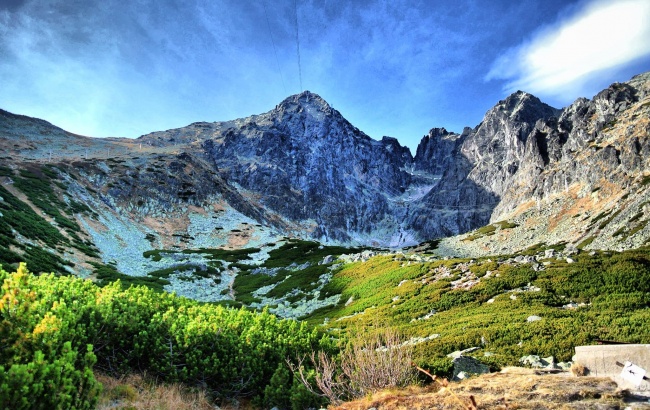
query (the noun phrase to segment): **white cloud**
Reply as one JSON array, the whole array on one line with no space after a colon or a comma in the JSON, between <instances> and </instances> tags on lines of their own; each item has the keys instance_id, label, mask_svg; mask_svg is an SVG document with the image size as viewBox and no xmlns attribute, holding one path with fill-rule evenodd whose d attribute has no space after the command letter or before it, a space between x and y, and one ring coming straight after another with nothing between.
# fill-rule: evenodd
<instances>
[{"instance_id":1,"label":"white cloud","mask_svg":"<svg viewBox=\"0 0 650 410\"><path fill-rule=\"evenodd\" d=\"M493 64L486 78L508 80L505 88L509 91L520 89L542 96L558 96L585 91L585 83L597 77L630 64L650 54L650 2L646 0L596 0L585 4L570 16L540 30L528 41L505 52Z\"/></svg>"}]
</instances>

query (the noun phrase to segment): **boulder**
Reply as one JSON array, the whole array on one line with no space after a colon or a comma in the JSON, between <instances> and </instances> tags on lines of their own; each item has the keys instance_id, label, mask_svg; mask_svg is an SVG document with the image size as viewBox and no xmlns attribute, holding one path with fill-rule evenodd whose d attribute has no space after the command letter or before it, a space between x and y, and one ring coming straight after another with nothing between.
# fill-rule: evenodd
<instances>
[{"instance_id":1,"label":"boulder","mask_svg":"<svg viewBox=\"0 0 650 410\"><path fill-rule=\"evenodd\" d=\"M453 380L460 380L469 376L470 375L482 374L489 373L489 367L483 364L475 358L466 356L461 356L453 359Z\"/></svg>"}]
</instances>

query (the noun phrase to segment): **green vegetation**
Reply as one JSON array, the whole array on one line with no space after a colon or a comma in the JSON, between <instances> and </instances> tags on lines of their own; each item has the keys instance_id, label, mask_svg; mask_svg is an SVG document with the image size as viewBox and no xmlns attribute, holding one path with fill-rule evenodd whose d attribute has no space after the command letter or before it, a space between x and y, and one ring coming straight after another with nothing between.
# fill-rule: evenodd
<instances>
[{"instance_id":1,"label":"green vegetation","mask_svg":"<svg viewBox=\"0 0 650 410\"><path fill-rule=\"evenodd\" d=\"M499 221L501 222L496 222L496 225L499 225L500 229L510 229L518 227L519 225L515 223L506 221Z\"/></svg>"},{"instance_id":2,"label":"green vegetation","mask_svg":"<svg viewBox=\"0 0 650 410\"><path fill-rule=\"evenodd\" d=\"M639 223L627 233L626 238L632 236L641 230L644 229L648 222L647 219L646 221L642 221Z\"/></svg>"},{"instance_id":3,"label":"green vegetation","mask_svg":"<svg viewBox=\"0 0 650 410\"><path fill-rule=\"evenodd\" d=\"M12 177L14 176L13 172L10 168L0 165L0 176Z\"/></svg>"},{"instance_id":4,"label":"green vegetation","mask_svg":"<svg viewBox=\"0 0 650 410\"><path fill-rule=\"evenodd\" d=\"M599 214L594 218L593 218L591 222L595 225L597 222L606 217L611 213L611 210L607 211L606 211Z\"/></svg>"},{"instance_id":5,"label":"green vegetation","mask_svg":"<svg viewBox=\"0 0 650 410\"><path fill-rule=\"evenodd\" d=\"M11 231L12 228L25 237L30 239L42 241L46 245L53 248L60 244L66 244L67 240L58 230L37 214L28 205L21 201L0 185L0 195L3 199L0 203L0 211L4 215L0 222L0 232L6 236L2 239L4 243L9 243L16 244L12 240L14 237Z\"/></svg>"},{"instance_id":6,"label":"green vegetation","mask_svg":"<svg viewBox=\"0 0 650 410\"><path fill-rule=\"evenodd\" d=\"M435 334L441 336L416 345L416 361L432 369L444 369L448 364L445 354L475 346L481 347L477 357L495 367L517 364L518 358L527 354L552 355L561 360L570 360L574 346L593 343L597 338L638 343L650 343L650 249L644 249L610 254L598 253L593 256L583 253L573 256L575 263L555 260L541 272L526 264L520 265L498 264L492 259L481 259L472 264L467 260L453 260L414 264L407 264L391 256L376 257L364 263L349 264L336 273L325 290L333 293L342 292L341 304L321 309L306 319L311 324L322 324L327 317L332 328L341 328L344 335L349 329L375 329L379 327L392 327L411 337L424 337ZM454 289L451 282L462 277L461 267L470 264L468 271L482 279L469 289ZM587 304L579 309L561 308L570 302ZM510 292L530 285L540 291ZM529 323L526 318L537 314L543 320ZM482 353L489 351L496 355L484 359ZM424 319L432 311L437 312Z\"/></svg>"},{"instance_id":7,"label":"green vegetation","mask_svg":"<svg viewBox=\"0 0 650 410\"><path fill-rule=\"evenodd\" d=\"M293 263L297 264L310 263L316 263L320 261L325 257L329 255L340 255L346 253L355 253L360 252L366 248L349 248L337 246L325 246L313 241L295 240L291 240L280 247L269 252L269 259L266 260L263 267L271 268L288 266Z\"/></svg>"},{"instance_id":8,"label":"green vegetation","mask_svg":"<svg viewBox=\"0 0 650 410\"><path fill-rule=\"evenodd\" d=\"M170 266L152 271L145 277L132 277L122 278L129 284L136 284L145 285L157 291L162 291L164 286L171 284L167 279L174 274L180 274L179 279L189 281L193 281L193 277L207 278L211 278L217 283L221 283L221 278L220 274L223 267L230 266L232 269L236 267L244 271L250 269L251 265L239 262L249 260L251 254L259 252L260 248L250 248L235 250L200 248L198 249L188 249L180 251L158 249L146 251L142 254L145 258L149 258L155 262L159 262L167 255L182 253L188 255L201 255L210 260L207 265L189 261L183 263L180 261ZM118 279L120 274L116 270L112 275L112 280ZM246 303L252 303L253 299L249 299Z\"/></svg>"},{"instance_id":9,"label":"green vegetation","mask_svg":"<svg viewBox=\"0 0 650 410\"><path fill-rule=\"evenodd\" d=\"M177 251L169 250L151 250L143 252L143 257L152 259L153 261L157 262L161 260L165 253L166 254L170 254L177 253Z\"/></svg>"},{"instance_id":10,"label":"green vegetation","mask_svg":"<svg viewBox=\"0 0 650 410\"><path fill-rule=\"evenodd\" d=\"M18 263L27 260L32 271L65 274L74 266L60 256L73 247L94 258L99 255L91 242L82 239L74 214L96 215L87 205L67 200L56 169L40 165L17 173L0 165L0 176L11 177L20 191L46 215L46 219L0 185L0 265L19 270L12 274L0 270L3 296L0 300L0 345L8 347L0 353L0 405L25 402L51 388L62 394L43 399L51 407L93 408L99 388L91 373L93 366L113 375L138 370L165 381L207 386L215 395L255 397L255 404L268 407L316 403L287 368L285 359L327 348L339 337L391 328L408 337L420 338L413 350L416 363L437 373L449 372L451 363L445 354L475 346L482 347L474 354L493 368L515 364L522 355L535 354L569 360L575 346L605 339L641 343L650 343L650 247L622 253L572 254L574 262L547 257L535 265L504 263L505 257L418 262L404 255L384 255L331 270L337 255L364 250L327 246L312 241L290 240L269 253L269 258L258 267L250 260L258 248L235 250L218 249L150 250L142 254L154 262L171 255L180 260L172 267L167 261L144 278L121 274L114 265L92 262L96 284L70 277L28 274ZM253 293L267 286L266 297L298 303L320 285L319 279L326 273L334 275L319 294L321 299L341 294L340 303L320 309L301 322L282 321L267 313L225 309L223 305L245 306L263 301ZM196 277L219 279L223 267L239 270L233 284L236 300L205 305L162 292L172 273L189 282ZM641 209L612 235L625 240L646 227ZM470 241L518 226L503 220L478 229L465 239ZM548 249L564 251L565 243L549 245L540 242L519 255L538 255ZM621 213L608 211L592 218L592 227L605 228ZM588 236L576 247L580 250L591 244L597 236ZM310 327L320 325L330 333L324 339ZM529 315L540 315L541 321L527 322ZM565 308L571 302L585 304L578 308ZM145 238L154 243L157 237L149 233ZM439 242L431 241L428 246L435 248Z\"/></svg>"},{"instance_id":11,"label":"green vegetation","mask_svg":"<svg viewBox=\"0 0 650 410\"><path fill-rule=\"evenodd\" d=\"M485 236L490 236L495 234L498 227L500 230L507 229L511 229L519 226L518 224L505 221L501 221L493 224L484 226L474 231L471 235L468 236L463 240L468 241L473 241L477 239L481 238Z\"/></svg>"},{"instance_id":12,"label":"green vegetation","mask_svg":"<svg viewBox=\"0 0 650 410\"><path fill-rule=\"evenodd\" d=\"M158 270L150 272L148 275L157 278L169 278L170 275L174 273L181 273L187 271L194 271L197 267L192 264L184 264Z\"/></svg>"},{"instance_id":13,"label":"green vegetation","mask_svg":"<svg viewBox=\"0 0 650 410\"><path fill-rule=\"evenodd\" d=\"M33 241L40 241L48 247L54 249L61 247L65 248L70 242L57 229L37 214L26 204L18 199L0 185L0 195L3 199L0 203L0 212L2 216L0 220L0 265L17 267L17 263L24 260L29 260L33 265L34 272L66 272L65 265L71 265L54 253L48 252L38 246L21 243L16 237L16 233Z\"/></svg>"},{"instance_id":14,"label":"green vegetation","mask_svg":"<svg viewBox=\"0 0 650 410\"><path fill-rule=\"evenodd\" d=\"M622 209L617 210L619 211L614 212L608 219L601 223L598 227L598 229L602 230L603 229L619 215L622 211Z\"/></svg>"},{"instance_id":15,"label":"green vegetation","mask_svg":"<svg viewBox=\"0 0 650 410\"><path fill-rule=\"evenodd\" d=\"M644 175L641 180L640 183L641 186L648 186L646 185L650 184L650 175Z\"/></svg>"},{"instance_id":16,"label":"green vegetation","mask_svg":"<svg viewBox=\"0 0 650 410\"><path fill-rule=\"evenodd\" d=\"M74 201L68 204L55 193L52 184L62 186L60 182L54 180L58 177L54 168L46 166L36 166L31 170L22 169L17 177L9 168L3 167L0 171L3 175L10 176L14 182L14 186L24 193L32 203L55 221L57 225L66 231L68 238L49 222L38 214L28 205L0 185L0 212L3 216L0 220L0 263L6 266L15 266L21 260L27 260L35 272L53 272L66 273L65 266L72 266L72 264L63 260L60 256L45 250L37 244L26 244L16 239L16 233L31 241L39 241L48 248L62 253L71 246L91 257L99 257L98 251L91 242L81 239L78 234L80 229L75 219L63 215L60 210L69 215L84 213L91 216L95 214L87 206Z\"/></svg>"},{"instance_id":17,"label":"green vegetation","mask_svg":"<svg viewBox=\"0 0 650 410\"><path fill-rule=\"evenodd\" d=\"M591 236L585 239L576 246L578 250L579 249L581 250L583 249L587 246L591 244L596 238L595 236Z\"/></svg>"},{"instance_id":18,"label":"green vegetation","mask_svg":"<svg viewBox=\"0 0 650 410\"><path fill-rule=\"evenodd\" d=\"M94 408L100 387L93 375L93 367L116 377L133 371L144 372L158 380L203 386L216 397L252 397L259 406L271 407L279 397L291 397L295 409L315 400L292 376L286 377L286 358L294 359L322 348L331 349L331 343L305 324L290 320L279 320L266 312L256 313L197 302L165 293L158 293L141 286L124 289L119 280L101 288L87 280L49 275L33 276L21 265L15 274L0 270L2 293L0 300L0 342L3 348L0 352L0 407L5 408L31 408L35 397L44 408Z\"/></svg>"},{"instance_id":19,"label":"green vegetation","mask_svg":"<svg viewBox=\"0 0 650 410\"><path fill-rule=\"evenodd\" d=\"M93 409L101 387L94 378L92 368L96 361L96 356L85 340L81 340L73 325L77 315L73 309L69 308L65 301L50 295L44 297L42 288L36 283L39 279L30 275L22 264L14 274L10 274L0 269L0 279L2 286L0 305L0 342L3 347L0 351L0 408L27 409L35 408L34 401L37 397L40 408L62 408ZM74 301L68 300L71 307ZM51 280L56 280L53 276L49 276Z\"/></svg>"},{"instance_id":20,"label":"green vegetation","mask_svg":"<svg viewBox=\"0 0 650 410\"><path fill-rule=\"evenodd\" d=\"M242 260L250 259L250 254L259 252L261 250L258 248L249 248L233 250L219 249L214 249L200 248L198 249L187 249L182 251L182 253L187 254L202 254L207 255L213 260L225 261L230 263L239 262Z\"/></svg>"},{"instance_id":21,"label":"green vegetation","mask_svg":"<svg viewBox=\"0 0 650 410\"><path fill-rule=\"evenodd\" d=\"M318 265L327 256L336 256L346 253L354 253L362 251L362 248L349 248L334 246L323 246L317 242L298 240L289 240L280 247L269 252L269 257L260 268L272 269L274 274L262 273L254 273L250 271L251 266L241 265L235 265L243 270L236 276L233 286L236 293L236 299L244 304L259 303L259 299L251 295L254 291L264 286L277 285L268 292L267 296L277 298L281 297L295 289L299 292L291 298L295 301L316 288L319 277L327 272L332 263ZM291 269L295 267L302 266L302 269Z\"/></svg>"},{"instance_id":22,"label":"green vegetation","mask_svg":"<svg viewBox=\"0 0 650 410\"><path fill-rule=\"evenodd\" d=\"M542 252L546 250L553 250L559 252L563 251L566 246L566 242L560 242L553 244L549 245L545 243L540 243L533 245L518 254L525 255L535 255Z\"/></svg>"},{"instance_id":23,"label":"green vegetation","mask_svg":"<svg viewBox=\"0 0 650 410\"><path fill-rule=\"evenodd\" d=\"M106 286L119 280L119 282L125 289L131 286L145 286L157 292L164 292L164 286L171 284L170 282L164 279L157 277L144 277L130 276L119 272L115 266L108 264L93 262L91 264L94 268L93 272L96 277L98 286Z\"/></svg>"},{"instance_id":24,"label":"green vegetation","mask_svg":"<svg viewBox=\"0 0 650 410\"><path fill-rule=\"evenodd\" d=\"M197 249L185 249L179 253L188 254L196 254L205 255L214 261L223 261L229 263L241 262L243 260L250 259L250 254L259 252L260 248L250 248L230 250L224 249L216 249L201 248ZM159 249L152 250L146 251L142 254L145 258L149 258L157 262L161 260L166 254L171 254L178 253L179 251Z\"/></svg>"}]
</instances>

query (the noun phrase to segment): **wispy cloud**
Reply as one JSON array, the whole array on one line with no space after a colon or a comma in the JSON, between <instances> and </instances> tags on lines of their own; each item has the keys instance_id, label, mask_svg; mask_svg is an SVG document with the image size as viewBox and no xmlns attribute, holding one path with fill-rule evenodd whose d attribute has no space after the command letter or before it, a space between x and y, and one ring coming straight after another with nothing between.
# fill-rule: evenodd
<instances>
[{"instance_id":1,"label":"wispy cloud","mask_svg":"<svg viewBox=\"0 0 650 410\"><path fill-rule=\"evenodd\" d=\"M566 0L489 1L463 0L390 0L297 0L140 0L134 1L112 0L0 0L0 108L45 119L70 131L93 136L136 136L155 130L184 126L195 121L227 120L267 111L289 94L299 92L301 86L322 95L358 127L376 139L390 134L413 148L430 127L440 126L459 131L466 125L474 125L502 94L500 81L484 82L484 68L496 60L500 50L513 45L543 24L555 23L496 61L490 76L507 80L510 86L532 91L548 88L565 74L553 65L576 56L569 48L558 55L561 46L570 44L571 27L594 13L608 14L608 21L601 23L602 38L588 32L586 45L595 44L607 63L619 62L643 53L648 32L633 31L630 13L642 25L648 22L646 0L580 3L567 18L557 22L557 12L566 6ZM295 13L298 12L302 77L298 69ZM618 17L608 7L612 4L633 11ZM603 47L612 39L619 43L610 51ZM582 67L599 68L592 58ZM643 51L628 51L634 44Z\"/></svg>"},{"instance_id":2,"label":"wispy cloud","mask_svg":"<svg viewBox=\"0 0 650 410\"><path fill-rule=\"evenodd\" d=\"M542 28L526 42L508 50L494 62L486 78L507 80L505 87L508 92L520 89L545 97L556 97L561 96L574 98L589 89L588 81L593 81L612 70L616 70L650 55L650 3L646 0L594 0L584 3L566 18L561 18L556 23Z\"/></svg>"}]
</instances>

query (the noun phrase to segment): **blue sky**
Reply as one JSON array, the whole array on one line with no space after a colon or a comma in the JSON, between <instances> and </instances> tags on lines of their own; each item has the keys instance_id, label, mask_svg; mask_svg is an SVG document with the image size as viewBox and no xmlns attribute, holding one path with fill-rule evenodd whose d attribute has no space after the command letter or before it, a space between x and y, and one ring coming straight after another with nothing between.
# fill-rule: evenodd
<instances>
[{"instance_id":1,"label":"blue sky","mask_svg":"<svg viewBox=\"0 0 650 410\"><path fill-rule=\"evenodd\" d=\"M650 2L646 0L531 0L509 1L430 0L426 1L233 0L0 0L0 108L16 113L43 118L69 131L96 137L136 137L149 132L184 126L192 122L227 120L265 112L290 95L305 89L318 93L360 129L377 140L388 134L413 149L432 126L460 132L464 126L476 126L490 107L518 88L532 93L559 109L581 96L590 97L614 81L627 81L632 75L650 70ZM299 69L296 36L296 10L301 65Z\"/></svg>"}]
</instances>

